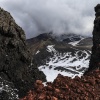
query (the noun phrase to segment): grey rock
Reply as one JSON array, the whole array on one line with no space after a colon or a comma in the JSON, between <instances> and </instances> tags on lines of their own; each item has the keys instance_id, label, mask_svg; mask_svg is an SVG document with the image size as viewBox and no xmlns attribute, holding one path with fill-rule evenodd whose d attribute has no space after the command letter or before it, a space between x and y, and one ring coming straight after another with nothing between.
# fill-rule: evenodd
<instances>
[{"instance_id":1,"label":"grey rock","mask_svg":"<svg viewBox=\"0 0 100 100\"><path fill-rule=\"evenodd\" d=\"M46 81L45 75L37 69L37 67L29 65L31 64L32 59L30 51L27 49L26 40L25 34L22 28L17 25L15 21L9 13L0 8L0 74L2 78L7 80L7 81L11 82L18 91L19 97L21 97L23 96L30 90L34 83L36 79L40 79L44 81ZM4 74L1 74L2 73Z\"/></svg>"}]
</instances>

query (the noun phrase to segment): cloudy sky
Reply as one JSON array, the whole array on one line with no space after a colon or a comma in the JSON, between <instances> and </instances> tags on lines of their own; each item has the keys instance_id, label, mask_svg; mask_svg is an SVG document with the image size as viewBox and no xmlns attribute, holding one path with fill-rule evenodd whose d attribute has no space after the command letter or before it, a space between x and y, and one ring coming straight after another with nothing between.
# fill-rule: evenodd
<instances>
[{"instance_id":1,"label":"cloudy sky","mask_svg":"<svg viewBox=\"0 0 100 100\"><path fill-rule=\"evenodd\" d=\"M38 35L38 34L46 32L51 32L51 31L57 35L65 33L65 34L72 33L85 35L90 36L92 35L93 25L93 21L95 17L94 7L99 3L100 3L100 0L0 0L0 6L6 10L9 11L16 21L17 24L21 26L24 30L27 38L31 38Z\"/></svg>"}]
</instances>

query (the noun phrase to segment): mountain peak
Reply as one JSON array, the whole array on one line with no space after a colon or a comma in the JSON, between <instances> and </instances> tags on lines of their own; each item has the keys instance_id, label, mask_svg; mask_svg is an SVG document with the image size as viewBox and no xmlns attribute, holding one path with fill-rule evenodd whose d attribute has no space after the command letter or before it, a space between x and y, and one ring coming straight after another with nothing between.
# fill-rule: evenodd
<instances>
[{"instance_id":1,"label":"mountain peak","mask_svg":"<svg viewBox=\"0 0 100 100\"><path fill-rule=\"evenodd\" d=\"M42 40L53 39L52 34L53 33L44 33L39 35L38 34L37 39Z\"/></svg>"},{"instance_id":2,"label":"mountain peak","mask_svg":"<svg viewBox=\"0 0 100 100\"><path fill-rule=\"evenodd\" d=\"M16 24L14 19L13 18L10 14L10 12L9 14L6 10L5 12L1 7L0 9L0 33L3 35L10 37L18 37L23 41L25 41L26 37L25 39L25 36L24 32L21 27L20 27Z\"/></svg>"}]
</instances>

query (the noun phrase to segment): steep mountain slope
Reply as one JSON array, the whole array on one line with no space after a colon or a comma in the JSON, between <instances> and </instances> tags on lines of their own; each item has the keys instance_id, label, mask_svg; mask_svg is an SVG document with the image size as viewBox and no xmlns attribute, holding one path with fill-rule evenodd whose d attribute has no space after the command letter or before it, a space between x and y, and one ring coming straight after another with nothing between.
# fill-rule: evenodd
<instances>
[{"instance_id":1,"label":"steep mountain slope","mask_svg":"<svg viewBox=\"0 0 100 100\"><path fill-rule=\"evenodd\" d=\"M14 100L18 99L18 94L20 98L21 97L23 96L32 88L33 84L36 80L37 79L44 79L42 80L46 81L45 76L43 73L44 72L39 71L37 67L31 65L32 58L31 55L30 51L27 48L25 34L21 27L18 26L15 22L11 15L6 11L0 8L0 100ZM40 76L41 74L41 78Z\"/></svg>"}]
</instances>

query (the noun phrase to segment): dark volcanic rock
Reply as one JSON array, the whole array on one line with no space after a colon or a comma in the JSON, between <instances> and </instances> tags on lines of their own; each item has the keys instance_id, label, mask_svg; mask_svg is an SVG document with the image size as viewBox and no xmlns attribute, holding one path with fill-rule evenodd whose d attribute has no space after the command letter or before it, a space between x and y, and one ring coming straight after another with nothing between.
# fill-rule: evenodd
<instances>
[{"instance_id":1,"label":"dark volcanic rock","mask_svg":"<svg viewBox=\"0 0 100 100\"><path fill-rule=\"evenodd\" d=\"M93 42L92 53L89 67L88 71L90 71L94 69L99 68L100 70L100 14L98 14L100 11L100 4L98 4L95 8L96 13L96 17L94 21L94 25L93 36Z\"/></svg>"},{"instance_id":2,"label":"dark volcanic rock","mask_svg":"<svg viewBox=\"0 0 100 100\"><path fill-rule=\"evenodd\" d=\"M25 42L26 40L24 32L21 27L20 27L16 24L14 20L8 12L0 8L0 77L3 79L13 83L16 89L18 89L19 96L23 96L32 86L32 85L36 79L41 79L45 81L45 77L43 73L38 70L37 68L30 65L31 63L31 57L30 53L27 49L26 43Z\"/></svg>"}]
</instances>

